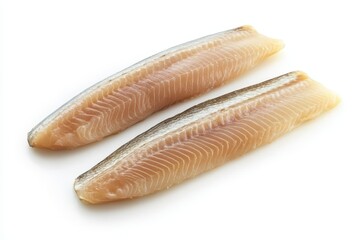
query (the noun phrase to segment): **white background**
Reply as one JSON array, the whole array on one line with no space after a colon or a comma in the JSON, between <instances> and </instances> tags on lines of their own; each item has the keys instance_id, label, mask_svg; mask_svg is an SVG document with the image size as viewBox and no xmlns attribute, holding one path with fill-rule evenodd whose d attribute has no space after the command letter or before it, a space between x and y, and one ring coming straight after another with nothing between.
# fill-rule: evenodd
<instances>
[{"instance_id":1,"label":"white background","mask_svg":"<svg viewBox=\"0 0 360 240\"><path fill-rule=\"evenodd\" d=\"M356 1L255 1L129 1L78 1L4 0L1 7L1 40L0 125L1 148L0 171L0 239L148 239L360 239L360 183L359 130L359 29L360 17ZM97 206L86 206L78 200L72 188L74 179L132 138L160 121L197 103L225 93L293 70L302 70L340 95L343 101L336 109L286 135L280 139L224 166L166 191L139 199ZM250 23L260 32L283 40L287 46L283 51L234 82L200 97L178 104L159 113L117 135L95 144L74 151L54 152L31 149L26 140L28 131L51 112L85 88L122 69L161 50L201 36L236 27Z\"/></svg>"}]
</instances>

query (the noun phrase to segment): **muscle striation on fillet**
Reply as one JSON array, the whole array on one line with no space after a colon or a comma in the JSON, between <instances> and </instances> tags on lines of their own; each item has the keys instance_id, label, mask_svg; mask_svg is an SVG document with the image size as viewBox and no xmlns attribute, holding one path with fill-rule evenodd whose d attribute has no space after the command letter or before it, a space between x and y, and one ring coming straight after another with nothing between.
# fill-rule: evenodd
<instances>
[{"instance_id":1,"label":"muscle striation on fillet","mask_svg":"<svg viewBox=\"0 0 360 240\"><path fill-rule=\"evenodd\" d=\"M305 122L314 118L335 106L339 101L338 97L302 72L292 72L284 75L244 89L239 90L205 102L191 108L184 112L162 122L132 140L117 150L97 165L77 178L74 185L75 190L80 199L90 203L99 203L143 196L165 189L223 164L228 161L270 142Z\"/></svg>"},{"instance_id":2,"label":"muscle striation on fillet","mask_svg":"<svg viewBox=\"0 0 360 240\"><path fill-rule=\"evenodd\" d=\"M177 102L202 94L227 82L235 79L243 73L257 65L269 56L279 51L283 46L281 41L266 37L256 32L252 27L246 26L222 32L205 37L180 45L157 54L130 67L94 85L77 96L61 107L35 127L28 135L29 146L54 150L63 149L70 149L98 141L107 136L119 132L140 121L157 111Z\"/></svg>"}]
</instances>

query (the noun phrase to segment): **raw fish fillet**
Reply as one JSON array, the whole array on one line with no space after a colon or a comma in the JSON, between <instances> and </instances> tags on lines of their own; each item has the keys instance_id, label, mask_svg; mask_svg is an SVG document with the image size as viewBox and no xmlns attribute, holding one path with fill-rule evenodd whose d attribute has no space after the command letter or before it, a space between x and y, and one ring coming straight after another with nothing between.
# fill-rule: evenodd
<instances>
[{"instance_id":1,"label":"raw fish fillet","mask_svg":"<svg viewBox=\"0 0 360 240\"><path fill-rule=\"evenodd\" d=\"M28 135L29 146L54 150L74 148L100 140L109 135L117 133L142 120L153 113L174 103L202 94L231 80L235 79L243 73L257 65L269 56L279 51L283 46L281 41L266 37L258 33L249 25L211 35L180 45L157 54L134 65L96 84L78 95L53 113L35 127Z\"/></svg>"},{"instance_id":2,"label":"raw fish fillet","mask_svg":"<svg viewBox=\"0 0 360 240\"><path fill-rule=\"evenodd\" d=\"M80 199L93 204L143 196L165 189L223 164L230 160L235 158L272 141L303 123L316 117L335 106L339 101L338 97L302 72L292 72L284 75L244 89L238 90L214 99L204 102L160 123L121 147L97 165L77 178L74 185L75 191Z\"/></svg>"}]
</instances>

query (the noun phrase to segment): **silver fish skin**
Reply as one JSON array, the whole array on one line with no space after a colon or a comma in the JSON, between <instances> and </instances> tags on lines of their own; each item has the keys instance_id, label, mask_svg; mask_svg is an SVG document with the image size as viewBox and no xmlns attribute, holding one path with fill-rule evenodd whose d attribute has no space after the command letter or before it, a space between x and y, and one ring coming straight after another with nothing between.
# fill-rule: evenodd
<instances>
[{"instance_id":1,"label":"silver fish skin","mask_svg":"<svg viewBox=\"0 0 360 240\"><path fill-rule=\"evenodd\" d=\"M267 81L235 91L197 105L179 114L160 123L122 146L101 162L75 180L74 188L79 198L86 202L94 204L143 196L165 189L214 168L272 141L305 122L314 118L336 106L339 101L337 96L302 72L292 72Z\"/></svg>"}]
</instances>

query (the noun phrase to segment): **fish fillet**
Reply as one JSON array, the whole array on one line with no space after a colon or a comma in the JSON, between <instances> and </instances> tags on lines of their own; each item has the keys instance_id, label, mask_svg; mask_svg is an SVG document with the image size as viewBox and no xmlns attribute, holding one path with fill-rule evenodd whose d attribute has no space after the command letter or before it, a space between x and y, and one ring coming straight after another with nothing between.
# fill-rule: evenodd
<instances>
[{"instance_id":1,"label":"fish fillet","mask_svg":"<svg viewBox=\"0 0 360 240\"><path fill-rule=\"evenodd\" d=\"M74 185L75 191L80 199L93 204L142 196L165 189L221 165L230 160L268 143L305 122L314 118L335 106L339 101L338 97L302 72L292 72L247 88L238 90L214 99L204 102L158 124L121 147L97 165L77 178Z\"/></svg>"},{"instance_id":2,"label":"fish fillet","mask_svg":"<svg viewBox=\"0 0 360 240\"><path fill-rule=\"evenodd\" d=\"M283 46L281 41L266 37L258 33L250 25L237 28L211 35L180 45L157 54L130 67L96 84L78 95L37 125L28 135L29 146L54 150L63 149L70 149L94 142L125 129L161 109L177 102L206 92L236 78L244 72L252 68L269 56L279 51Z\"/></svg>"}]
</instances>

